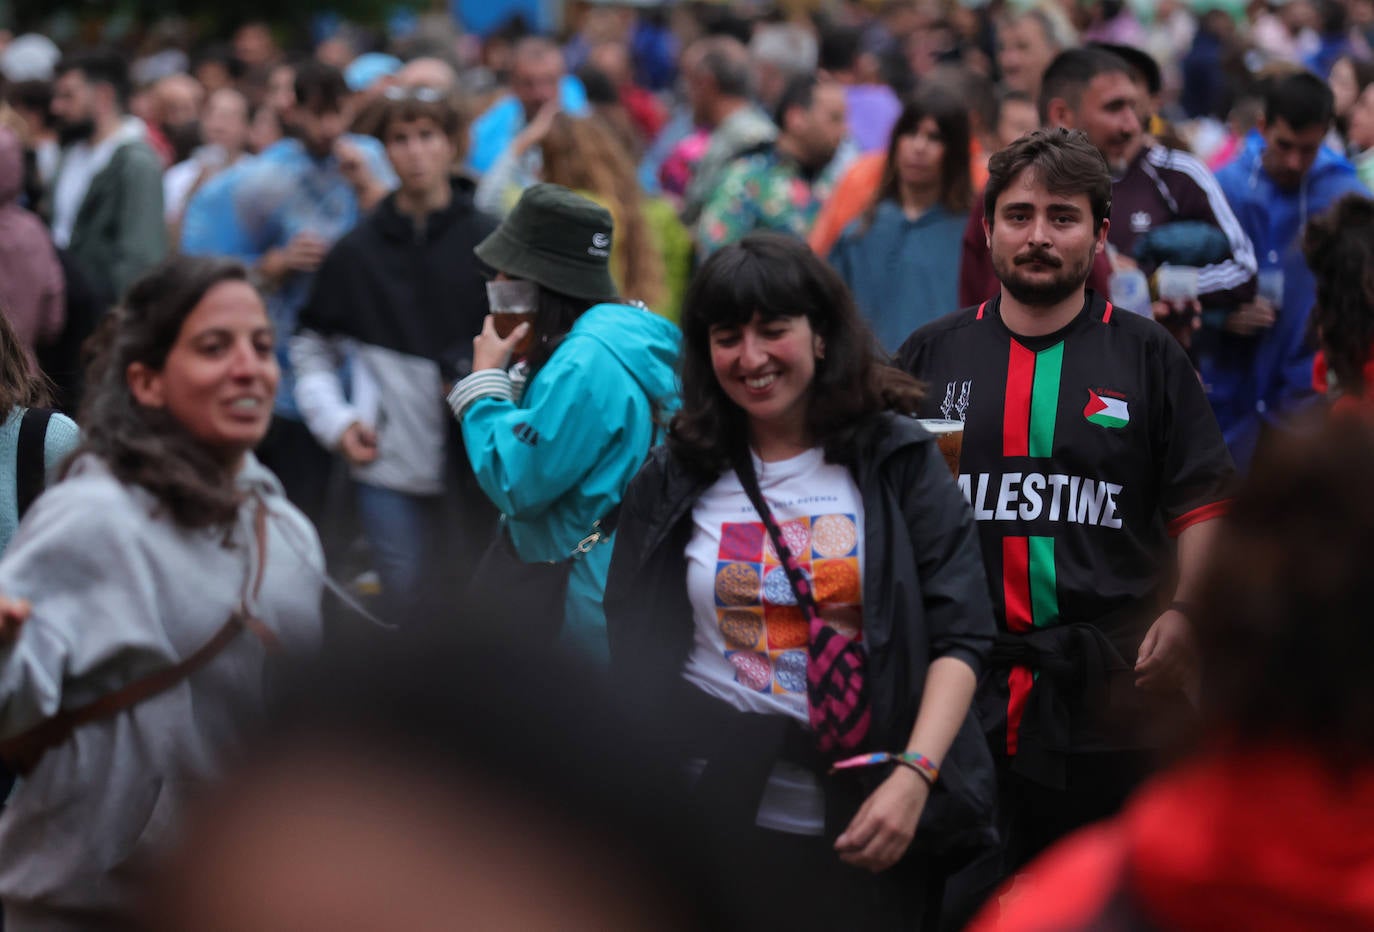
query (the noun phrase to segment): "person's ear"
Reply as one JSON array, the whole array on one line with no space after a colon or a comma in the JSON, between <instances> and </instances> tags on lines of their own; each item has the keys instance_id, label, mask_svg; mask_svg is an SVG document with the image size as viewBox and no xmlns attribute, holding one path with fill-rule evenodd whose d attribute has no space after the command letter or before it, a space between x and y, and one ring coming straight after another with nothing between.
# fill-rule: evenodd
<instances>
[{"instance_id":1,"label":"person's ear","mask_svg":"<svg viewBox=\"0 0 1374 932\"><path fill-rule=\"evenodd\" d=\"M985 214L981 221L983 230L985 235L986 244L989 249L991 248L991 224L989 219Z\"/></svg>"},{"instance_id":2,"label":"person's ear","mask_svg":"<svg viewBox=\"0 0 1374 932\"><path fill-rule=\"evenodd\" d=\"M1067 129L1076 129L1076 113L1066 100L1057 97L1051 99L1046 109L1047 125L1053 127L1059 127Z\"/></svg>"},{"instance_id":3,"label":"person's ear","mask_svg":"<svg viewBox=\"0 0 1374 932\"><path fill-rule=\"evenodd\" d=\"M166 403L165 384L161 373L140 362L131 362L126 370L126 382L137 403L144 407L155 408L164 408Z\"/></svg>"},{"instance_id":4,"label":"person's ear","mask_svg":"<svg viewBox=\"0 0 1374 932\"><path fill-rule=\"evenodd\" d=\"M818 334L813 336L813 349L814 355L817 360L823 360L825 357L825 339Z\"/></svg>"}]
</instances>

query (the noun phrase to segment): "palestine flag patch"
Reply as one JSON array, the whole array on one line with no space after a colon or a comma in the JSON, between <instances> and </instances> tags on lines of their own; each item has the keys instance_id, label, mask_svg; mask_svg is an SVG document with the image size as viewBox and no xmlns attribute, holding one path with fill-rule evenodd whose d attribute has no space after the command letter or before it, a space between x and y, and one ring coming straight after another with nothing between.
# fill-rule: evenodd
<instances>
[{"instance_id":1,"label":"palestine flag patch","mask_svg":"<svg viewBox=\"0 0 1374 932\"><path fill-rule=\"evenodd\" d=\"M1123 428L1129 423L1129 412L1127 403L1124 399L1105 396L1096 391L1089 390L1089 400L1084 410L1084 416L1089 422L1108 428Z\"/></svg>"}]
</instances>

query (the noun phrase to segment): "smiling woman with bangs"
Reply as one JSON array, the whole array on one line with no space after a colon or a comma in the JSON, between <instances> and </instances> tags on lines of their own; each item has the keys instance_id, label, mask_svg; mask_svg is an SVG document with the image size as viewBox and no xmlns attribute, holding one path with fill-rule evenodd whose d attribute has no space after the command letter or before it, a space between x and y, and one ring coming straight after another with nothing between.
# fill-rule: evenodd
<instances>
[{"instance_id":1,"label":"smiling woman with bangs","mask_svg":"<svg viewBox=\"0 0 1374 932\"><path fill-rule=\"evenodd\" d=\"M217 259L173 259L136 282L103 331L81 420L89 426L62 480L33 503L0 565L0 692L0 760L22 776L0 819L0 898L9 930L121 928L150 857L174 832L190 788L212 776L260 707L268 653L280 648L311 651L319 641L323 557L313 529L251 452L266 432L279 379L271 324L242 266Z\"/></svg>"},{"instance_id":2,"label":"smiling woman with bangs","mask_svg":"<svg viewBox=\"0 0 1374 932\"><path fill-rule=\"evenodd\" d=\"M712 255L694 278L684 305L683 405L668 435L626 493L605 601L614 681L654 717L682 715L697 724L680 740L684 766L695 778L702 817L747 865L747 882L771 890L763 920L782 927L788 918L808 928L933 928L950 831L975 834L991 822L990 797L968 792L971 782L989 779L986 745L966 717L979 670L993 639L993 621L971 514L930 434L909 416L922 395L914 380L876 360L871 338L840 278L800 241L774 234L755 234ZM973 756L939 775L957 735ZM961 816L941 821L954 798L969 802Z\"/></svg>"}]
</instances>

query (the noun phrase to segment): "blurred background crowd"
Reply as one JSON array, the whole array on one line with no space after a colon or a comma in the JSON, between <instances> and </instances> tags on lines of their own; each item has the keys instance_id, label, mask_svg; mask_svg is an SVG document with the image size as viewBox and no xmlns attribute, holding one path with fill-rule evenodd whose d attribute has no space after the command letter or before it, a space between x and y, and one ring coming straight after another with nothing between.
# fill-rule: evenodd
<instances>
[{"instance_id":1,"label":"blurred background crowd","mask_svg":"<svg viewBox=\"0 0 1374 932\"><path fill-rule=\"evenodd\" d=\"M43 217L52 239L31 248L50 257L12 278L0 300L70 409L77 396L79 343L133 279L169 251L237 256L256 268L281 332L291 334L324 253L398 182L376 136L386 100L410 95L450 104L454 175L471 181L474 206L499 219L533 181L554 181L589 195L612 211L618 232L613 271L622 292L674 320L691 270L707 253L760 227L799 235L840 270L887 350L926 319L991 296L994 282L976 224L988 156L1041 123L1086 129L1130 190L1142 184L1163 192L1157 205L1118 195L1112 258L1093 283L1128 305L1159 301L1158 265L1201 267L1199 281L1164 316L1193 352L1237 460L1247 461L1261 422L1311 386L1269 385L1299 355L1311 286L1293 245L1299 224L1342 192L1374 182L1374 64L1370 61L1374 6L1369 0L1159 0L1041 0L728 3L725 2L457 2L452 9L383 8L309 13L272 9L261 19L234 22L231 13L130 8L114 14L19 3L0 37L1 121L13 134L0 166L6 203ZM1098 45L1125 59L1137 88L1125 102L1085 93L1102 61L1064 61L1051 88L1043 80L1057 54ZM1286 95L1295 114L1279 147L1270 145L1278 110L1264 117L1273 82L1300 70L1330 89ZM1276 190L1255 186L1256 156L1272 160L1280 147L1298 161L1263 171ZM1210 222L1226 240L1180 229L1173 240L1153 228L1189 221ZM1158 172L1164 156L1132 162L1157 146L1196 157ZM243 191L218 176L250 177L253 165L279 168ZM289 379L278 409L287 422L301 418ZM1237 177L1219 194L1210 174L1231 165ZM1261 228L1287 213L1292 200L1293 229ZM1145 299L1133 274L1136 265L1151 277Z\"/></svg>"},{"instance_id":2,"label":"blurred background crowd","mask_svg":"<svg viewBox=\"0 0 1374 932\"><path fill-rule=\"evenodd\" d=\"M1374 358L1370 239L1340 232L1369 228L1374 168L1374 0L457 0L433 6L135 5L0 4L0 304L19 350L9 367L52 381L54 409L76 416L116 469L137 460L88 399L85 348L119 305L185 315L218 285L261 296L272 332L252 332L254 353L281 366L275 397L237 399L274 408L256 455L320 532L326 566L390 623L432 618L461 606L502 512L521 559L546 563L569 555L562 537L587 545L559 597L564 639L604 662L609 547L595 548L673 407L684 299L701 264L759 230L792 236L779 267L834 270L887 355L936 317L986 304L1001 288L984 222L989 159L1040 127L1081 130L1112 173L1107 249L1084 263L1089 286L1119 309L1157 320L1186 352L1242 476L1273 432L1296 434L1324 397L1347 409L1368 410ZM615 729L653 734L662 722L621 722L622 709L567 707L547 696L601 689L539 659L518 683L503 675L509 656L418 654L392 644L394 662L324 670L298 690L249 780L197 824L213 860L187 861L164 893L168 928L302 928L443 928L464 902L555 926L569 908L596 927L641 927L670 913L685 927L725 927L731 897L691 899L696 838L669 791L639 794L662 760ZM1347 622L1367 606L1359 560L1310 566L1311 592L1279 571L1295 546L1266 515L1304 490L1317 493L1302 544L1351 521L1349 553L1365 553L1360 473L1374 464L1369 438L1324 429L1334 463L1287 454L1244 496L1237 538L1269 563L1252 608L1276 614L1233 683L1214 733L1266 740L1243 710L1281 691L1273 669L1294 662L1305 702L1277 730L1289 742L1331 706L1368 707L1348 666L1324 696L1322 664L1369 650ZM1218 666L1246 635L1231 591L1249 586L1247 565L1225 561L1205 600L1203 653ZM381 876L433 913L398 919L394 903L339 888L355 875ZM1329 741L1363 768L1357 788L1368 799L1366 720L1356 716ZM1308 599L1332 601L1310 657L1289 643ZM49 472L77 443L75 425L55 414L43 449ZM517 349L488 312L528 311L534 342ZM559 432L499 418L557 406ZM512 876L535 857L542 889L526 900ZM159 266L170 255L235 260L240 266ZM456 818L425 851L425 820L440 810ZM463 888L418 882L428 872L478 878ZM256 858L257 832L279 832L269 859ZM27 505L22 489L16 514L0 516L0 546ZM391 843L417 859L413 870L394 869ZM1321 800L1325 785L1289 787L1291 797ZM552 823L524 817L556 796ZM950 381L942 414L967 408ZM14 433L37 394L4 423ZM612 896L617 879L643 898ZM1330 812L1361 812L1345 795ZM337 808L378 818L340 821ZM472 844L499 834L509 848Z\"/></svg>"}]
</instances>

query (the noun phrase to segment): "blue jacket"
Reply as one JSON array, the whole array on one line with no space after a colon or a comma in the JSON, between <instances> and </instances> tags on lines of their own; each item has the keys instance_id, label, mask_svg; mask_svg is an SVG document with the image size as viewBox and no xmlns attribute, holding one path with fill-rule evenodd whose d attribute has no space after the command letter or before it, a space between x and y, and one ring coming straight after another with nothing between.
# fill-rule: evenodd
<instances>
[{"instance_id":1,"label":"blue jacket","mask_svg":"<svg viewBox=\"0 0 1374 932\"><path fill-rule=\"evenodd\" d=\"M887 352L894 353L912 332L936 318L959 308L957 289L966 213L953 214L938 204L914 221L908 219L896 201L886 200L879 205L872 226L864 231L862 218L851 223L833 249L828 260L850 287L859 308Z\"/></svg>"},{"instance_id":2,"label":"blue jacket","mask_svg":"<svg viewBox=\"0 0 1374 932\"><path fill-rule=\"evenodd\" d=\"M479 485L506 518L515 550L526 561L551 561L566 558L599 520L616 506L660 433L654 419L664 424L679 404L676 372L681 336L676 326L648 310L620 304L600 304L586 311L528 386L518 404L501 398L485 397L473 402L462 418L463 438ZM563 641L604 662L608 655L602 602L614 536L574 563L567 597Z\"/></svg>"},{"instance_id":3,"label":"blue jacket","mask_svg":"<svg viewBox=\"0 0 1374 932\"><path fill-rule=\"evenodd\" d=\"M486 173L525 125L524 110L518 99L511 94L498 100L473 122L470 133L469 167L479 174ZM589 106L584 87L576 77L565 76L560 80L559 93L562 110L573 116L583 116L588 112Z\"/></svg>"},{"instance_id":4,"label":"blue jacket","mask_svg":"<svg viewBox=\"0 0 1374 932\"><path fill-rule=\"evenodd\" d=\"M181 248L184 253L232 256L252 266L270 249L284 247L298 233L308 230L333 243L355 227L362 214L352 188L338 170L336 157L315 160L296 139L279 141L254 158L244 160L212 179L191 199L184 216ZM294 378L287 351L290 336L295 333L298 315L309 295L313 274L293 273L264 297L269 314L278 335L277 352L283 375L275 403L275 413L298 420L300 416L294 400ZM375 138L351 135L345 137L362 151L374 176L391 189L397 181L380 143Z\"/></svg>"},{"instance_id":5,"label":"blue jacket","mask_svg":"<svg viewBox=\"0 0 1374 932\"><path fill-rule=\"evenodd\" d=\"M1216 178L1255 249L1259 265L1260 292L1264 294L1267 282L1281 282L1282 299L1274 326L1254 338L1221 333L1215 344L1200 354L1199 367L1212 405L1235 462L1242 468L1248 463L1263 425L1310 404L1314 397L1311 381L1314 349L1306 339L1308 317L1315 299L1315 282L1301 252L1301 233L1308 220L1324 211L1346 193L1368 194L1348 160L1323 146L1299 190L1280 190L1260 166L1265 143L1258 132L1252 132L1238 159L1218 172Z\"/></svg>"}]
</instances>

